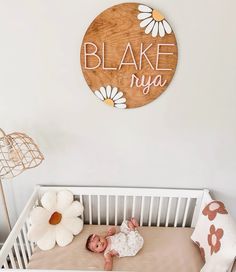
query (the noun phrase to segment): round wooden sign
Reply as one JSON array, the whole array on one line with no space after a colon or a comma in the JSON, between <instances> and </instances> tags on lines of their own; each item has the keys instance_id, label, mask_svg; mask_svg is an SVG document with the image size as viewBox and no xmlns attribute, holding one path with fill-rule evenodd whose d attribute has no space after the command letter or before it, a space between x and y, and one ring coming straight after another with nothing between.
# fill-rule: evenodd
<instances>
[{"instance_id":1,"label":"round wooden sign","mask_svg":"<svg viewBox=\"0 0 236 272\"><path fill-rule=\"evenodd\" d=\"M148 104L159 96L168 86L175 72L177 63L177 45L175 36L172 28L160 11L152 8L146 5L134 3L124 3L109 8L96 17L89 27L84 37L81 48L81 64L83 73L88 85L97 97L105 103L111 106L122 109L139 107Z\"/></svg>"}]
</instances>

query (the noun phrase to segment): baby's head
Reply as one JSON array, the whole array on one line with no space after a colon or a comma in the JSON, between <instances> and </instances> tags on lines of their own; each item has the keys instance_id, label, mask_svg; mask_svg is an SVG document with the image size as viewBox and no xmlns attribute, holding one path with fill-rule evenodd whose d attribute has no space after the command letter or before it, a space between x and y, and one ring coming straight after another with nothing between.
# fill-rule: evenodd
<instances>
[{"instance_id":1,"label":"baby's head","mask_svg":"<svg viewBox=\"0 0 236 272\"><path fill-rule=\"evenodd\" d=\"M97 253L101 253L102 252L106 249L107 245L107 241L105 237L100 236L96 234L91 234L88 238L86 243L86 247L89 251Z\"/></svg>"}]
</instances>

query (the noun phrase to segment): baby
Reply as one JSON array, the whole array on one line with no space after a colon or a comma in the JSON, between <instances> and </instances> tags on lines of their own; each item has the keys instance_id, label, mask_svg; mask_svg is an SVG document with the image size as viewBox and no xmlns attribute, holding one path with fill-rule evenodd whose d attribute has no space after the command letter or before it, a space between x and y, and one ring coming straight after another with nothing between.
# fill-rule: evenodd
<instances>
[{"instance_id":1,"label":"baby","mask_svg":"<svg viewBox=\"0 0 236 272\"><path fill-rule=\"evenodd\" d=\"M120 232L116 234L116 227L111 227L108 231L105 237L95 234L90 235L87 240L86 247L89 250L96 253L100 253L104 252L104 256L105 262L104 271L108 271L112 270L113 263L112 262L112 258L115 256L121 257L130 256L135 256L142 247L144 242L142 237L137 230L137 228L139 225L136 219L134 217L129 221L124 221L120 227Z\"/></svg>"}]
</instances>

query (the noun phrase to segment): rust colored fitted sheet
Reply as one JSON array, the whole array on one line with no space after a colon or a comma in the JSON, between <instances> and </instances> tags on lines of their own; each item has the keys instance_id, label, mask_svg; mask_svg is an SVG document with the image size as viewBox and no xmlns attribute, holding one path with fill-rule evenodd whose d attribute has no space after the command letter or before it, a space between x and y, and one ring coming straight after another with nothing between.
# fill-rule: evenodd
<instances>
[{"instance_id":1,"label":"rust colored fitted sheet","mask_svg":"<svg viewBox=\"0 0 236 272\"><path fill-rule=\"evenodd\" d=\"M139 230L144 239L144 245L140 252L135 257L113 258L113 271L137 271L174 272L178 271L185 272L199 272L203 264L198 248L190 239L193 229L189 228L176 228L154 227L140 227ZM98 254L90 252L85 249L85 245L88 235L94 233L105 233L109 226L89 225L85 225L83 231L76 237L71 244L63 248L57 246L53 249L48 251L41 251L37 247L28 265L28 269L55 269L78 270L103 270L104 261L103 258L103 254Z\"/></svg>"}]
</instances>

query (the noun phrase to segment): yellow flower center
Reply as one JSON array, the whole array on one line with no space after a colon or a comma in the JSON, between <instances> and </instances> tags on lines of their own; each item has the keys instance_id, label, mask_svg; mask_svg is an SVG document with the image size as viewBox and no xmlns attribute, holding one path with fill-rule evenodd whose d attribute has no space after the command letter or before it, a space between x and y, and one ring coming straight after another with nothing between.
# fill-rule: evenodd
<instances>
[{"instance_id":1,"label":"yellow flower center","mask_svg":"<svg viewBox=\"0 0 236 272\"><path fill-rule=\"evenodd\" d=\"M217 203L212 203L211 205L210 203L209 210L212 211L216 210L221 206Z\"/></svg>"},{"instance_id":2,"label":"yellow flower center","mask_svg":"<svg viewBox=\"0 0 236 272\"><path fill-rule=\"evenodd\" d=\"M114 107L114 101L111 99L105 99L104 102L105 103L110 106Z\"/></svg>"},{"instance_id":3,"label":"yellow flower center","mask_svg":"<svg viewBox=\"0 0 236 272\"><path fill-rule=\"evenodd\" d=\"M215 234L213 234L212 237L212 245L215 246L217 241L217 238Z\"/></svg>"},{"instance_id":4,"label":"yellow flower center","mask_svg":"<svg viewBox=\"0 0 236 272\"><path fill-rule=\"evenodd\" d=\"M159 11L155 10L153 10L152 15L153 18L157 21L161 21L165 18Z\"/></svg>"},{"instance_id":5,"label":"yellow flower center","mask_svg":"<svg viewBox=\"0 0 236 272\"><path fill-rule=\"evenodd\" d=\"M56 225L60 223L62 218L62 215L60 213L56 212L54 212L51 216L49 220L49 223L52 225Z\"/></svg>"}]
</instances>

